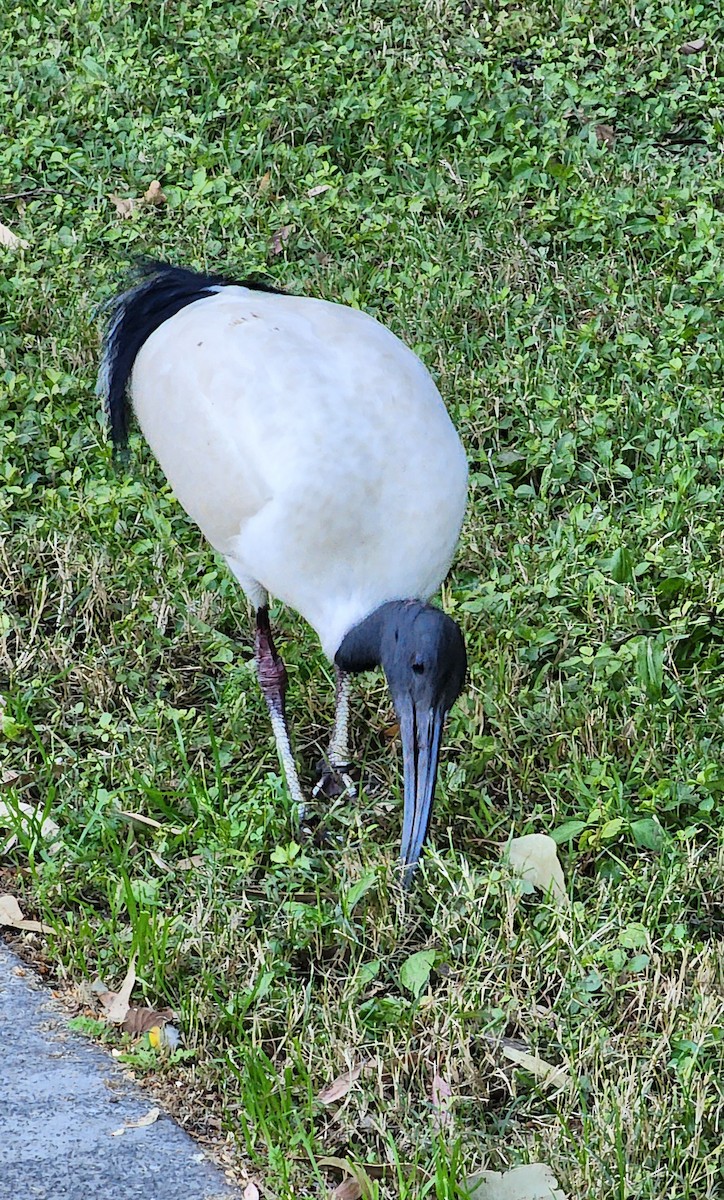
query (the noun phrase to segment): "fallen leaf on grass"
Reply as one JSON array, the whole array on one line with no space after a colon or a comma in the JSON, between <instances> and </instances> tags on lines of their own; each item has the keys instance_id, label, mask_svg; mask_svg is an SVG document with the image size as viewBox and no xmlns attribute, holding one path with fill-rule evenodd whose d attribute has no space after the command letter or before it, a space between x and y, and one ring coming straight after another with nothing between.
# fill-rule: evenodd
<instances>
[{"instance_id":1,"label":"fallen leaf on grass","mask_svg":"<svg viewBox=\"0 0 724 1200\"><path fill-rule=\"evenodd\" d=\"M293 228L293 225L285 225L275 232L272 237L271 242L272 252L276 255L282 253L285 244L288 239Z\"/></svg>"},{"instance_id":2,"label":"fallen leaf on grass","mask_svg":"<svg viewBox=\"0 0 724 1200\"><path fill-rule=\"evenodd\" d=\"M0 800L0 823L6 823L19 824L21 832L26 836L33 834L33 825L39 828L40 836L49 842L47 848L50 853L56 853L62 846L62 842L55 837L60 831L59 826L49 817L43 818L41 807L19 802L10 805ZM17 837L13 834L3 849L7 851L17 842Z\"/></svg>"},{"instance_id":3,"label":"fallen leaf on grass","mask_svg":"<svg viewBox=\"0 0 724 1200\"><path fill-rule=\"evenodd\" d=\"M28 248L29 244L26 240L20 237L2 223L0 223L0 245L12 250L20 248Z\"/></svg>"},{"instance_id":4,"label":"fallen leaf on grass","mask_svg":"<svg viewBox=\"0 0 724 1200\"><path fill-rule=\"evenodd\" d=\"M260 1194L258 1189L253 1182L249 1182L246 1186L242 1194L243 1200L259 1200Z\"/></svg>"},{"instance_id":5,"label":"fallen leaf on grass","mask_svg":"<svg viewBox=\"0 0 724 1200\"><path fill-rule=\"evenodd\" d=\"M706 44L705 38L701 37L685 42L680 48L680 53L684 55L690 55L695 54L703 50Z\"/></svg>"},{"instance_id":6,"label":"fallen leaf on grass","mask_svg":"<svg viewBox=\"0 0 724 1200\"><path fill-rule=\"evenodd\" d=\"M153 180L149 186L143 197L143 204L158 206L165 204L167 199L158 180Z\"/></svg>"},{"instance_id":7,"label":"fallen leaf on grass","mask_svg":"<svg viewBox=\"0 0 724 1200\"><path fill-rule=\"evenodd\" d=\"M415 998L419 998L428 984L435 961L436 955L435 951L427 950L417 952L409 956L403 963L400 969L400 985L412 993Z\"/></svg>"},{"instance_id":8,"label":"fallen leaf on grass","mask_svg":"<svg viewBox=\"0 0 724 1200\"><path fill-rule=\"evenodd\" d=\"M363 1195L362 1187L357 1179L352 1176L347 1176L330 1194L331 1200L359 1200Z\"/></svg>"},{"instance_id":9,"label":"fallen leaf on grass","mask_svg":"<svg viewBox=\"0 0 724 1200\"><path fill-rule=\"evenodd\" d=\"M433 1122L435 1129L439 1132L453 1123L453 1117L450 1108L453 1093L450 1084L436 1072L433 1077L431 1092L431 1097L433 1109Z\"/></svg>"},{"instance_id":10,"label":"fallen leaf on grass","mask_svg":"<svg viewBox=\"0 0 724 1200\"><path fill-rule=\"evenodd\" d=\"M567 1200L563 1192L557 1188L557 1179L546 1164L536 1163L517 1167L506 1172L484 1171L475 1174L467 1179L465 1185L469 1192L470 1200Z\"/></svg>"},{"instance_id":11,"label":"fallen leaf on grass","mask_svg":"<svg viewBox=\"0 0 724 1200\"><path fill-rule=\"evenodd\" d=\"M130 1006L130 997L136 978L135 965L137 955L134 953L129 965L126 976L118 992L108 991L100 992L99 999L105 1010L105 1018L110 1023L122 1025L128 1015Z\"/></svg>"},{"instance_id":12,"label":"fallen leaf on grass","mask_svg":"<svg viewBox=\"0 0 724 1200\"><path fill-rule=\"evenodd\" d=\"M321 184L322 185L317 185L309 189L306 194L308 198L313 198L324 193L328 190L330 190L331 185Z\"/></svg>"},{"instance_id":13,"label":"fallen leaf on grass","mask_svg":"<svg viewBox=\"0 0 724 1200\"><path fill-rule=\"evenodd\" d=\"M10 894L2 894L0 898L0 926L30 931L49 933L53 932L52 927L41 922L24 917L16 898Z\"/></svg>"},{"instance_id":14,"label":"fallen leaf on grass","mask_svg":"<svg viewBox=\"0 0 724 1200\"><path fill-rule=\"evenodd\" d=\"M353 1163L348 1159L334 1156L326 1156L318 1160L319 1165L330 1167L342 1172L347 1176L333 1191L330 1195L337 1200L359 1200L362 1196L366 1200L374 1195L374 1186L369 1174L361 1164Z\"/></svg>"},{"instance_id":15,"label":"fallen leaf on grass","mask_svg":"<svg viewBox=\"0 0 724 1200\"><path fill-rule=\"evenodd\" d=\"M320 1092L317 1098L323 1105L330 1105L343 1098L350 1090L359 1077L363 1069L368 1063L363 1062L336 1078L333 1082Z\"/></svg>"},{"instance_id":16,"label":"fallen leaf on grass","mask_svg":"<svg viewBox=\"0 0 724 1200\"><path fill-rule=\"evenodd\" d=\"M157 207L165 204L167 199L158 180L153 180L142 197L120 197L115 193L109 194L109 198L119 216L123 219L128 219L139 209L145 207Z\"/></svg>"},{"instance_id":17,"label":"fallen leaf on grass","mask_svg":"<svg viewBox=\"0 0 724 1200\"><path fill-rule=\"evenodd\" d=\"M176 868L181 871L187 871L201 867L204 861L202 855L197 854L181 860L176 864Z\"/></svg>"},{"instance_id":18,"label":"fallen leaf on grass","mask_svg":"<svg viewBox=\"0 0 724 1200\"><path fill-rule=\"evenodd\" d=\"M271 178L271 171L267 170L262 177L261 177L257 186L257 192L261 194L269 189Z\"/></svg>"},{"instance_id":19,"label":"fallen leaf on grass","mask_svg":"<svg viewBox=\"0 0 724 1200\"><path fill-rule=\"evenodd\" d=\"M160 1108L154 1107L144 1115L134 1120L130 1120L123 1126L112 1132L110 1136L116 1137L124 1135L127 1131L146 1127L156 1122L160 1114Z\"/></svg>"},{"instance_id":20,"label":"fallen leaf on grass","mask_svg":"<svg viewBox=\"0 0 724 1200\"><path fill-rule=\"evenodd\" d=\"M116 193L109 194L109 198L119 216L124 219L130 218L135 210L139 207L139 200L132 198L121 198Z\"/></svg>"},{"instance_id":21,"label":"fallen leaf on grass","mask_svg":"<svg viewBox=\"0 0 724 1200\"><path fill-rule=\"evenodd\" d=\"M608 124L602 123L595 126L595 132L596 138L599 144L605 144L611 148L615 147L616 135L614 128Z\"/></svg>"},{"instance_id":22,"label":"fallen leaf on grass","mask_svg":"<svg viewBox=\"0 0 724 1200\"><path fill-rule=\"evenodd\" d=\"M159 1011L149 1007L130 1006L121 1024L123 1030L137 1036L150 1032L154 1028L163 1026L175 1018L175 1013L169 1007Z\"/></svg>"},{"instance_id":23,"label":"fallen leaf on grass","mask_svg":"<svg viewBox=\"0 0 724 1200\"><path fill-rule=\"evenodd\" d=\"M567 896L562 868L558 859L556 842L546 834L529 834L512 840L502 847L503 853L507 853L511 868L544 893L550 893L551 897L561 906L567 903Z\"/></svg>"},{"instance_id":24,"label":"fallen leaf on grass","mask_svg":"<svg viewBox=\"0 0 724 1200\"><path fill-rule=\"evenodd\" d=\"M543 1087L550 1087L559 1090L569 1082L569 1077L565 1068L554 1065L534 1054L519 1049L513 1046L503 1044L502 1048L504 1056L540 1081Z\"/></svg>"}]
</instances>

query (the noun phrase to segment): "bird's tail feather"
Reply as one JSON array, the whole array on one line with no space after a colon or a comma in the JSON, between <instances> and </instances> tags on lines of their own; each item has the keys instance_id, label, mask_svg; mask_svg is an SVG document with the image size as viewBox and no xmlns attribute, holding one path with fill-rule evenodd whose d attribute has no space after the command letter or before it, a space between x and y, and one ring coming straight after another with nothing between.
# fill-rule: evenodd
<instances>
[{"instance_id":1,"label":"bird's tail feather","mask_svg":"<svg viewBox=\"0 0 724 1200\"><path fill-rule=\"evenodd\" d=\"M222 287L232 285L236 282L222 276L207 275L154 260L145 260L136 267L136 285L110 302L110 319L103 341L102 354L96 390L102 398L115 450L123 449L127 441L130 419L130 406L127 395L127 388L136 357L144 343L159 326L183 308L197 300L211 295ZM266 291L277 291L265 283L245 280L239 285Z\"/></svg>"}]
</instances>

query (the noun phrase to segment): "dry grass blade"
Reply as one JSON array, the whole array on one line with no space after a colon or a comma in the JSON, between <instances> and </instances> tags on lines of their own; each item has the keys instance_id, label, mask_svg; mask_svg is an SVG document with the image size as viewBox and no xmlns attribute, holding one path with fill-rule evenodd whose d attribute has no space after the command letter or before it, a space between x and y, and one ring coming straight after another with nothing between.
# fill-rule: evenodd
<instances>
[{"instance_id":1,"label":"dry grass blade","mask_svg":"<svg viewBox=\"0 0 724 1200\"><path fill-rule=\"evenodd\" d=\"M132 824L139 827L160 830L162 827L162 823L153 818L148 817L143 814L133 812L126 810L118 810L118 815Z\"/></svg>"},{"instance_id":2,"label":"dry grass blade","mask_svg":"<svg viewBox=\"0 0 724 1200\"><path fill-rule=\"evenodd\" d=\"M513 1046L503 1044L502 1049L504 1056L540 1081L543 1087L559 1090L570 1082L570 1078L566 1069L550 1063L536 1055Z\"/></svg>"},{"instance_id":3,"label":"dry grass blade","mask_svg":"<svg viewBox=\"0 0 724 1200\"><path fill-rule=\"evenodd\" d=\"M43 811L41 807L20 802L10 805L0 800L0 823L6 823L19 824L21 832L26 836L32 835L34 827L38 828L41 837L47 841L47 849L49 853L56 853L62 846L62 842L55 837L60 831L59 826L49 817L43 817Z\"/></svg>"}]
</instances>

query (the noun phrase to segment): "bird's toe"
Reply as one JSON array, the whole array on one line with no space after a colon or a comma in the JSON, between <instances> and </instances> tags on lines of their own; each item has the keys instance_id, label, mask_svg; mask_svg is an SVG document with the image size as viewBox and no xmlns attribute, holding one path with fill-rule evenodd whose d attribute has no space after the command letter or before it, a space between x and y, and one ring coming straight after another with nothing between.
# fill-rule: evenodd
<instances>
[{"instance_id":1,"label":"bird's toe","mask_svg":"<svg viewBox=\"0 0 724 1200\"><path fill-rule=\"evenodd\" d=\"M324 760L318 764L319 777L312 790L312 797L323 796L329 799L333 799L343 796L355 797L357 793L357 786L351 774L352 768L350 764L331 764Z\"/></svg>"}]
</instances>

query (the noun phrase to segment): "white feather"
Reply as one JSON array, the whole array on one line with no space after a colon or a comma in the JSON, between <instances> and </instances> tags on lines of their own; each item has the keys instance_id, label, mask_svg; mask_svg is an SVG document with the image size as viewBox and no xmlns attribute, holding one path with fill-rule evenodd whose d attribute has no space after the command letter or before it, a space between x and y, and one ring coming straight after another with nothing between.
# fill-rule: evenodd
<instances>
[{"instance_id":1,"label":"white feather","mask_svg":"<svg viewBox=\"0 0 724 1200\"><path fill-rule=\"evenodd\" d=\"M184 308L149 336L137 357L131 380L132 403L143 432L183 507L227 561L256 605L267 591L300 612L317 632L326 653L332 658L346 632L386 600L412 597L426 599L438 588L450 565L464 513L467 471L463 449L434 383L419 359L391 332L362 312L324 301L227 287Z\"/></svg>"}]
</instances>

